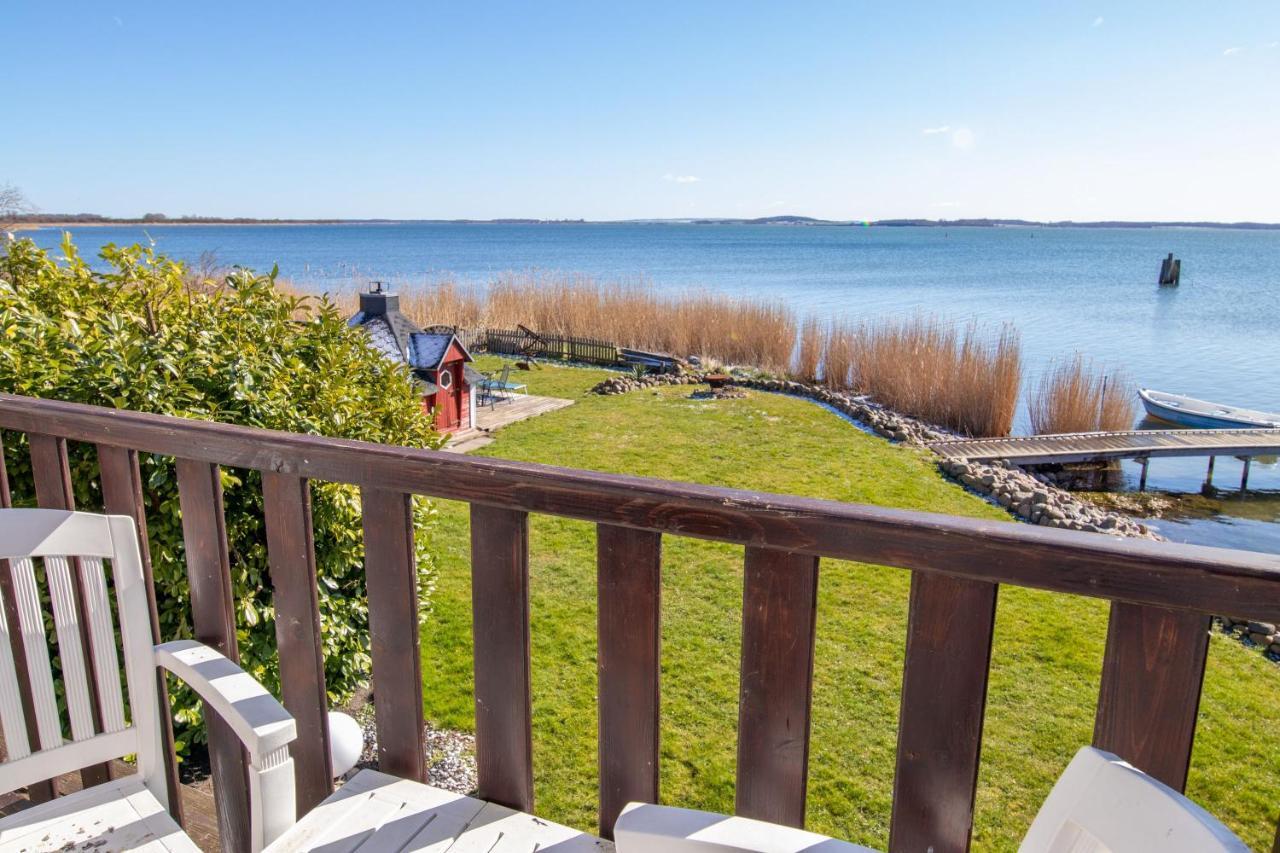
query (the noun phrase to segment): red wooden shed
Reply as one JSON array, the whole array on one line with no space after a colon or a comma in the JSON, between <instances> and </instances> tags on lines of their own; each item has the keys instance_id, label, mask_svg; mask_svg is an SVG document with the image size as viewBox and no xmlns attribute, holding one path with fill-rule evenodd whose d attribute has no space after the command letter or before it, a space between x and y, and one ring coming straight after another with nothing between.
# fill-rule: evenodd
<instances>
[{"instance_id":1,"label":"red wooden shed","mask_svg":"<svg viewBox=\"0 0 1280 853\"><path fill-rule=\"evenodd\" d=\"M472 427L475 420L475 401L464 366L473 359L456 336L448 332L424 332L399 311L399 295L382 291L380 283L375 282L374 290L360 294L360 311L348 321L350 326L363 328L369 336L371 345L388 357L410 368L421 392L424 412L437 410L436 427L439 431L452 433Z\"/></svg>"},{"instance_id":2,"label":"red wooden shed","mask_svg":"<svg viewBox=\"0 0 1280 853\"><path fill-rule=\"evenodd\" d=\"M427 412L437 408L436 423L437 429L442 432L453 432L471 427L474 419L473 395L465 374L464 365L473 359L455 336L451 334L414 333L411 337L411 345L423 355L415 361L414 373L423 386L423 409ZM425 367L433 362L433 366Z\"/></svg>"}]
</instances>

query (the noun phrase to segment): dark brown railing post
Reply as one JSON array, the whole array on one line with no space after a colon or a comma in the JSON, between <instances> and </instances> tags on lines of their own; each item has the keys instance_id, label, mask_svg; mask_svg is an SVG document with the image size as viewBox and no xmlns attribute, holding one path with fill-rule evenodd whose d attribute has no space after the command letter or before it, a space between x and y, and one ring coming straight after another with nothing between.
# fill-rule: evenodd
<instances>
[{"instance_id":1,"label":"dark brown railing post","mask_svg":"<svg viewBox=\"0 0 1280 853\"><path fill-rule=\"evenodd\" d=\"M74 510L75 506L66 442L63 438L31 432L28 436L37 502L43 508ZM95 654L89 634L88 621L83 615L89 611L78 560L72 560L70 576L82 655L88 673L95 672L94 660ZM85 789L111 780L110 763L103 763L84 768L79 772ZM96 733L101 733L103 729L100 701L96 679L89 676L87 690L93 728Z\"/></svg>"},{"instance_id":2,"label":"dark brown railing post","mask_svg":"<svg viewBox=\"0 0 1280 853\"><path fill-rule=\"evenodd\" d=\"M1094 746L1110 751L1176 790L1184 791L1191 753L1208 648L1210 617L1199 613L1112 602L1094 734Z\"/></svg>"},{"instance_id":3,"label":"dark brown railing post","mask_svg":"<svg viewBox=\"0 0 1280 853\"><path fill-rule=\"evenodd\" d=\"M471 523L476 742L478 797L523 811L533 811L532 733L528 569L528 513L473 504L471 508Z\"/></svg>"},{"instance_id":4,"label":"dark brown railing post","mask_svg":"<svg viewBox=\"0 0 1280 853\"><path fill-rule=\"evenodd\" d=\"M659 785L659 702L661 535L653 532L602 524L597 527L599 741L598 746L600 802L599 807L600 834L611 840L613 826L622 808L630 801L657 803Z\"/></svg>"},{"instance_id":5,"label":"dark brown railing post","mask_svg":"<svg viewBox=\"0 0 1280 853\"><path fill-rule=\"evenodd\" d=\"M934 851L944 853L969 850L998 586L997 584L919 571L912 574L889 851Z\"/></svg>"},{"instance_id":6,"label":"dark brown railing post","mask_svg":"<svg viewBox=\"0 0 1280 853\"><path fill-rule=\"evenodd\" d=\"M97 450L105 512L110 514L125 515L133 518L138 535L152 631L155 642L161 642L156 594L150 553L144 502L137 451L105 444L98 444ZM157 668L156 675L161 734L169 812L181 825L183 818L181 795L173 740L172 715L164 671Z\"/></svg>"},{"instance_id":7,"label":"dark brown railing post","mask_svg":"<svg viewBox=\"0 0 1280 853\"><path fill-rule=\"evenodd\" d=\"M294 475L264 472L262 478L269 567L271 572L282 701L296 722L298 735L289 748L294 761L298 817L302 817L332 792L332 767L329 742L326 684L321 634L309 483Z\"/></svg>"},{"instance_id":8,"label":"dark brown railing post","mask_svg":"<svg viewBox=\"0 0 1280 853\"><path fill-rule=\"evenodd\" d=\"M804 824L808 763L818 579L818 557L762 548L746 547L745 560L736 798L737 815L798 827Z\"/></svg>"},{"instance_id":9,"label":"dark brown railing post","mask_svg":"<svg viewBox=\"0 0 1280 853\"><path fill-rule=\"evenodd\" d=\"M418 781L426 781L426 761L423 743L424 728L419 637L417 575L413 534L412 495L375 488L363 488L361 492L375 711L380 768L383 772Z\"/></svg>"},{"instance_id":10,"label":"dark brown railing post","mask_svg":"<svg viewBox=\"0 0 1280 853\"><path fill-rule=\"evenodd\" d=\"M179 458L176 465L188 581L195 638L235 662L239 660L219 465ZM206 703L203 712L207 727L219 833L224 852L249 850L250 830L246 757L240 742L227 723Z\"/></svg>"},{"instance_id":11,"label":"dark brown railing post","mask_svg":"<svg viewBox=\"0 0 1280 853\"><path fill-rule=\"evenodd\" d=\"M9 628L10 644L17 677L19 696L22 707L28 742L34 752L39 742L39 735L24 644L10 564L8 560L0 560L0 596L2 596L6 623ZM29 799L35 803L42 803L55 798L56 791L52 780L45 780L27 785ZM0 508L12 508L12 500L2 439L0 439Z\"/></svg>"}]
</instances>

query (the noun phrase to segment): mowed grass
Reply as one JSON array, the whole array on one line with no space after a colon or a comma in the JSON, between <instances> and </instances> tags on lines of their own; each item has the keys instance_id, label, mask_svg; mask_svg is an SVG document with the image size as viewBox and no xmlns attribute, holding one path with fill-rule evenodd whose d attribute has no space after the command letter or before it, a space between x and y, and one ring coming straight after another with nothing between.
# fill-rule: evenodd
<instances>
[{"instance_id":1,"label":"mowed grass","mask_svg":"<svg viewBox=\"0 0 1280 853\"><path fill-rule=\"evenodd\" d=\"M1008 517L940 477L925 453L887 444L807 401L759 392L737 401L694 402L684 386L606 398L584 393L604 372L548 367L521 376L534 393L573 398L575 406L505 428L483 454L504 458L996 519ZM904 570L824 560L821 567L807 827L881 849L887 847L909 580ZM977 803L975 848L1013 850L1054 781L1076 749L1091 737L1107 620L1106 602L1006 587L1000 593ZM742 578L742 548L664 536L663 582L661 798L665 803L730 812L733 808ZM589 830L597 827L595 532L589 524L533 515L530 549L536 811L547 818ZM1280 800L1280 732L1273 720L1280 703L1280 669L1233 641L1214 636L1188 792L1259 850L1270 847ZM465 505L441 502L437 542L442 571L422 649L426 715L437 725L473 730L468 520Z\"/></svg>"}]
</instances>

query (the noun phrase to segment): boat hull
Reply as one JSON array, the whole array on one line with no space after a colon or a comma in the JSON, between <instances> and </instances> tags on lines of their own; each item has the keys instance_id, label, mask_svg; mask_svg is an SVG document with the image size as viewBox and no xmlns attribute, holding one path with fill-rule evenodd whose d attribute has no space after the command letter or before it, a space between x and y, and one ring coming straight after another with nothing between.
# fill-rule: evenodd
<instances>
[{"instance_id":1,"label":"boat hull","mask_svg":"<svg viewBox=\"0 0 1280 853\"><path fill-rule=\"evenodd\" d=\"M1144 408L1150 416L1174 424L1191 428L1209 429L1224 428L1251 428L1259 426L1250 422L1238 421L1213 417L1170 409L1153 402L1144 400Z\"/></svg>"},{"instance_id":2,"label":"boat hull","mask_svg":"<svg viewBox=\"0 0 1280 853\"><path fill-rule=\"evenodd\" d=\"M1233 417L1225 412L1221 414L1201 411L1191 408L1168 405L1146 393L1140 393L1139 396L1146 411L1151 417L1184 427L1199 429L1272 428L1277 424L1260 417ZM1193 401L1188 398L1188 402L1200 403L1203 401ZM1202 404L1208 406L1215 404Z\"/></svg>"}]
</instances>

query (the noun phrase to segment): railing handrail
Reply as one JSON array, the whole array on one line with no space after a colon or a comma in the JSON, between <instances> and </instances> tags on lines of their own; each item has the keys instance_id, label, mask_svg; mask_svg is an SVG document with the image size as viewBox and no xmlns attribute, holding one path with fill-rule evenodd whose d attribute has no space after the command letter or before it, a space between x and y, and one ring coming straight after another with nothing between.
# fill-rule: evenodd
<instances>
[{"instance_id":1,"label":"railing handrail","mask_svg":"<svg viewBox=\"0 0 1280 853\"><path fill-rule=\"evenodd\" d=\"M1258 552L1112 537L1099 534L857 504L446 453L5 394L0 394L0 428L55 434L68 440L107 444L212 463L391 490L692 537L856 561L1129 602L1268 621L1280 621L1280 557Z\"/></svg>"},{"instance_id":2,"label":"railing handrail","mask_svg":"<svg viewBox=\"0 0 1280 853\"><path fill-rule=\"evenodd\" d=\"M1180 791L1186 786L1213 614L1280 622L1280 559L1275 555L1135 540L1078 532L442 453L0 394L0 428L27 433L38 504L73 509L67 441L95 444L106 508L132 516L146 542L146 515L138 452L174 456L195 635L235 659L237 642L220 472L222 465L263 471L263 511L272 584L297 588L274 598L283 702L307 736L293 743L298 799L304 811L330 791L325 681L310 501L310 479L359 486L379 764L388 773L424 780L425 766L412 494L470 503L472 607L478 789L481 798L531 812L534 804L529 586L530 512L597 522L599 830L607 835L623 803L656 800L659 788L661 590L663 533L745 545L735 811L742 815L799 826L804 820L821 557L911 569L889 847L893 852L923 849L962 853L970 844L999 586L1006 583L1112 600L1092 741ZM209 741L224 849L243 849L249 818L238 741L212 724ZM0 455L0 507L11 503ZM0 562L0 599L7 569Z\"/></svg>"}]
</instances>

